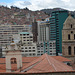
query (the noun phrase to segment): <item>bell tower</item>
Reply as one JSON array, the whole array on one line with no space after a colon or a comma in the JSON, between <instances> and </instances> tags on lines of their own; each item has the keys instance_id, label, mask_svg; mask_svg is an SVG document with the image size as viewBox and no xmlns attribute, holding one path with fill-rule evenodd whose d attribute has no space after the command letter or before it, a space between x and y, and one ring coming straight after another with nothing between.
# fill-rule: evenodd
<instances>
[{"instance_id":1,"label":"bell tower","mask_svg":"<svg viewBox=\"0 0 75 75\"><path fill-rule=\"evenodd\" d=\"M6 47L6 72L13 72L13 71L18 69L22 67L22 57L21 52L20 45L19 45L15 43L14 42L13 40L11 43L11 44Z\"/></svg>"},{"instance_id":2,"label":"bell tower","mask_svg":"<svg viewBox=\"0 0 75 75\"><path fill-rule=\"evenodd\" d=\"M75 19L71 16L70 12L69 15L65 22L64 23L62 33L62 52L63 56L68 58L74 61L75 53Z\"/></svg>"}]
</instances>

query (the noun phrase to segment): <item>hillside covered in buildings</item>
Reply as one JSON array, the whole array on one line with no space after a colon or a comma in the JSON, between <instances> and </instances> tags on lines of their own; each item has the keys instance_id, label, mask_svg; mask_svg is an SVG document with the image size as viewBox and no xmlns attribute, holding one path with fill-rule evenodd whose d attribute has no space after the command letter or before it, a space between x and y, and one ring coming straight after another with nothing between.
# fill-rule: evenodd
<instances>
[{"instance_id":1,"label":"hillside covered in buildings","mask_svg":"<svg viewBox=\"0 0 75 75\"><path fill-rule=\"evenodd\" d=\"M27 24L32 24L33 20L36 19L40 19L44 20L46 18L50 17L51 13L54 11L66 10L67 9L58 8L49 9L45 9L34 11L29 10L27 7L23 9L17 8L19 7L11 6L11 8L9 8L6 6L7 7L3 6L0 6L0 24L9 25L13 24L12 25L16 24L20 25ZM75 15L75 12L73 11L71 12L74 17L75 17L74 13ZM67 11L68 11L69 10L67 10ZM44 15L44 16L43 17L43 15Z\"/></svg>"},{"instance_id":2,"label":"hillside covered in buildings","mask_svg":"<svg viewBox=\"0 0 75 75\"><path fill-rule=\"evenodd\" d=\"M32 11L27 8L21 9L20 8L11 6L11 8L6 7L2 6L0 6L0 24L8 25L13 24L11 25L17 24L15 25L19 24L18 25L28 24L32 24L33 19L44 19L48 17L48 15L47 15L42 11ZM44 16L43 17L43 15L44 15Z\"/></svg>"}]
</instances>

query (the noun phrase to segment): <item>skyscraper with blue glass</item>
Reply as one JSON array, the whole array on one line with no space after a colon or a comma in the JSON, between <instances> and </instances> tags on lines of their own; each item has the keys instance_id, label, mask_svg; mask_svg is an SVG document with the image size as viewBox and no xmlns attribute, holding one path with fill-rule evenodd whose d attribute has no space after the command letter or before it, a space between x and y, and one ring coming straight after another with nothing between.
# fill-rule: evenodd
<instances>
[{"instance_id":1,"label":"skyscraper with blue glass","mask_svg":"<svg viewBox=\"0 0 75 75\"><path fill-rule=\"evenodd\" d=\"M57 54L62 53L62 32L63 24L66 19L68 16L68 11L66 10L59 10L61 11L56 11L52 12L50 19L50 40L55 40L56 42L56 54L59 55Z\"/></svg>"}]
</instances>

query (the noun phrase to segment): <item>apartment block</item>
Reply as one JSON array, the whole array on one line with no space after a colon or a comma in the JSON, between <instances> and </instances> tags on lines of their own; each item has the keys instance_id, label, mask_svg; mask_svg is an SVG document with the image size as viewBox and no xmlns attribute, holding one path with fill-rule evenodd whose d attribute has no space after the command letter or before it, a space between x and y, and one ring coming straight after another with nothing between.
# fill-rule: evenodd
<instances>
[{"instance_id":1,"label":"apartment block","mask_svg":"<svg viewBox=\"0 0 75 75\"><path fill-rule=\"evenodd\" d=\"M38 42L37 45L37 56L40 56L44 54L44 53L48 53L47 54L52 56L56 56L56 46L55 41L47 41L45 42Z\"/></svg>"},{"instance_id":2,"label":"apartment block","mask_svg":"<svg viewBox=\"0 0 75 75\"><path fill-rule=\"evenodd\" d=\"M30 57L37 56L37 52L36 43L33 43L33 34L29 32L20 32L19 35L20 35L21 47L22 52L22 56Z\"/></svg>"},{"instance_id":3,"label":"apartment block","mask_svg":"<svg viewBox=\"0 0 75 75\"><path fill-rule=\"evenodd\" d=\"M27 25L29 26L25 25L0 25L0 46L2 46L9 45L12 39L13 35L18 34L18 33L23 31L27 31L31 32L32 30L32 25Z\"/></svg>"}]
</instances>

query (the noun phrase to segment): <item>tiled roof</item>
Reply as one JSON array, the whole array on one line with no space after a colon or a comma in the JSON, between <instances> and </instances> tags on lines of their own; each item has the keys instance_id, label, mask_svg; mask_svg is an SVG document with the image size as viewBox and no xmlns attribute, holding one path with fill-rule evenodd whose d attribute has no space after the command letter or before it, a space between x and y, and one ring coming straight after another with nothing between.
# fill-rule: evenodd
<instances>
[{"instance_id":1,"label":"tiled roof","mask_svg":"<svg viewBox=\"0 0 75 75\"><path fill-rule=\"evenodd\" d=\"M5 58L0 58L0 64L3 63L5 63L5 61L6 63Z\"/></svg>"},{"instance_id":2,"label":"tiled roof","mask_svg":"<svg viewBox=\"0 0 75 75\"><path fill-rule=\"evenodd\" d=\"M22 57L22 66L24 66L36 59L39 57ZM0 58L0 72L6 72L6 63L5 58ZM16 70L16 65L18 64L12 64L12 70Z\"/></svg>"},{"instance_id":3,"label":"tiled roof","mask_svg":"<svg viewBox=\"0 0 75 75\"><path fill-rule=\"evenodd\" d=\"M39 57L22 57L22 65L23 67L21 69L22 72L27 71L25 72L29 73L33 72L31 73L36 72L34 73L39 72L48 72L61 71L71 71L72 69L72 68L68 66L61 62L71 61L66 58L59 56L50 56L46 54L43 55ZM5 58L0 58L0 72L6 72L6 67ZM16 70L16 67L14 67L18 64L13 64L12 67L12 69ZM19 70L15 72L20 72L20 70ZM30 68L30 69L29 70L29 68ZM26 71L26 69L27 69L27 70Z\"/></svg>"},{"instance_id":4,"label":"tiled roof","mask_svg":"<svg viewBox=\"0 0 75 75\"><path fill-rule=\"evenodd\" d=\"M64 62L70 62L72 61L68 59L61 56L51 56L54 58L59 61Z\"/></svg>"},{"instance_id":5,"label":"tiled roof","mask_svg":"<svg viewBox=\"0 0 75 75\"><path fill-rule=\"evenodd\" d=\"M6 72L6 64L0 64L0 72Z\"/></svg>"},{"instance_id":6,"label":"tiled roof","mask_svg":"<svg viewBox=\"0 0 75 75\"><path fill-rule=\"evenodd\" d=\"M58 61L52 57L46 54L43 55L37 59L33 61L25 66L22 67L21 71L23 72L32 73L45 72L51 72L64 71L72 71L72 68L69 66L59 61ZM16 72L20 72L18 71L20 70L16 71Z\"/></svg>"},{"instance_id":7,"label":"tiled roof","mask_svg":"<svg viewBox=\"0 0 75 75\"><path fill-rule=\"evenodd\" d=\"M22 57L22 62L28 62L28 63L33 61L34 60L38 58L39 57Z\"/></svg>"}]
</instances>

